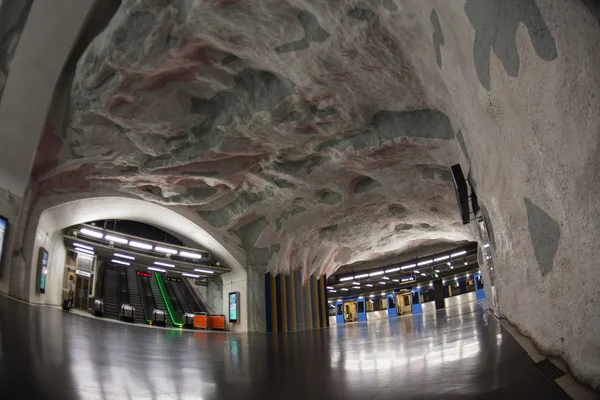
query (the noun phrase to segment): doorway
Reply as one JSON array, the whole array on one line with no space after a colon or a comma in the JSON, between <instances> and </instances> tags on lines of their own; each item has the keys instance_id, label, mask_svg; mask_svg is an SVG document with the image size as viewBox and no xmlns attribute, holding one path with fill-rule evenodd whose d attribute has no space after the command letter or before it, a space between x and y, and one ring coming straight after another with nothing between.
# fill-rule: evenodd
<instances>
[{"instance_id":1,"label":"doorway","mask_svg":"<svg viewBox=\"0 0 600 400\"><path fill-rule=\"evenodd\" d=\"M73 307L78 309L87 310L88 308L88 300L90 288L90 278L77 275L76 277L75 294L74 303Z\"/></svg>"},{"instance_id":2,"label":"doorway","mask_svg":"<svg viewBox=\"0 0 600 400\"><path fill-rule=\"evenodd\" d=\"M353 322L358 320L357 309L357 301L353 301L351 302L345 302L344 305L344 318L345 322Z\"/></svg>"}]
</instances>

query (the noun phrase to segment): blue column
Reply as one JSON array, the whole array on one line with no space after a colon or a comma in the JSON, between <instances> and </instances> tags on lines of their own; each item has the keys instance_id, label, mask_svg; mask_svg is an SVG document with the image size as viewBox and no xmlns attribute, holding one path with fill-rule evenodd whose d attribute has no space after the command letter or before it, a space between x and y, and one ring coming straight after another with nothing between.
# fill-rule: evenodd
<instances>
[{"instance_id":1,"label":"blue column","mask_svg":"<svg viewBox=\"0 0 600 400\"><path fill-rule=\"evenodd\" d=\"M418 314L422 313L421 297L421 293L420 289L415 289L411 291L412 301L412 313L414 314Z\"/></svg>"},{"instance_id":2,"label":"blue column","mask_svg":"<svg viewBox=\"0 0 600 400\"><path fill-rule=\"evenodd\" d=\"M387 306L388 310L388 318L393 318L398 316L397 312L395 295L393 292L392 294L388 294L386 297Z\"/></svg>"},{"instance_id":3,"label":"blue column","mask_svg":"<svg viewBox=\"0 0 600 400\"><path fill-rule=\"evenodd\" d=\"M338 301L337 303L336 301L336 321L338 324L342 324L346 321L344 321L344 316L343 303L342 301Z\"/></svg>"},{"instance_id":4,"label":"blue column","mask_svg":"<svg viewBox=\"0 0 600 400\"><path fill-rule=\"evenodd\" d=\"M478 283L478 278L482 277L480 273L474 275L474 282L476 290L476 299L478 300L485 299L486 297L484 292L483 287L479 287Z\"/></svg>"}]
</instances>

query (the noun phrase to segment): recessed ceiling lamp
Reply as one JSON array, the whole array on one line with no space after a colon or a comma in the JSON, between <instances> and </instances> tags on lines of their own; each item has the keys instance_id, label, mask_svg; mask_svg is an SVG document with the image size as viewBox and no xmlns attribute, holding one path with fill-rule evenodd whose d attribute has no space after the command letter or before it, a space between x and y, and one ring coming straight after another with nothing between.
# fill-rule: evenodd
<instances>
[{"instance_id":1,"label":"recessed ceiling lamp","mask_svg":"<svg viewBox=\"0 0 600 400\"><path fill-rule=\"evenodd\" d=\"M175 249L158 246L155 246L154 249L155 251L167 254L176 255L178 254L178 251Z\"/></svg>"},{"instance_id":2,"label":"recessed ceiling lamp","mask_svg":"<svg viewBox=\"0 0 600 400\"><path fill-rule=\"evenodd\" d=\"M113 256L122 258L131 260L135 260L135 257L119 253L114 253Z\"/></svg>"},{"instance_id":3,"label":"recessed ceiling lamp","mask_svg":"<svg viewBox=\"0 0 600 400\"><path fill-rule=\"evenodd\" d=\"M174 266L176 265L167 263L156 261L155 260L154 264L157 265L173 268L176 267Z\"/></svg>"},{"instance_id":4,"label":"recessed ceiling lamp","mask_svg":"<svg viewBox=\"0 0 600 400\"><path fill-rule=\"evenodd\" d=\"M98 238L103 238L103 234L101 232L86 228L82 228L79 232L87 236Z\"/></svg>"},{"instance_id":5,"label":"recessed ceiling lamp","mask_svg":"<svg viewBox=\"0 0 600 400\"><path fill-rule=\"evenodd\" d=\"M132 248L133 247L145 250L150 250L153 248L152 245L145 243L134 241L130 241L129 244Z\"/></svg>"},{"instance_id":6,"label":"recessed ceiling lamp","mask_svg":"<svg viewBox=\"0 0 600 400\"><path fill-rule=\"evenodd\" d=\"M110 235L106 235L105 234L104 239L110 241L117 243L123 244L127 244L128 242L128 240L127 239L116 236Z\"/></svg>"},{"instance_id":7,"label":"recessed ceiling lamp","mask_svg":"<svg viewBox=\"0 0 600 400\"><path fill-rule=\"evenodd\" d=\"M193 259L197 259L202 258L202 255L185 251L180 251L179 254L179 256L188 258Z\"/></svg>"}]
</instances>

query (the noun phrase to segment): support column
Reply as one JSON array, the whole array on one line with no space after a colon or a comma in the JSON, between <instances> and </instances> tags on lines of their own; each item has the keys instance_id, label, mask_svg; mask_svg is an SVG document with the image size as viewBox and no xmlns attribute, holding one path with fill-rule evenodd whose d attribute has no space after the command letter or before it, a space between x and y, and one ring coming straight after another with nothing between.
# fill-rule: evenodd
<instances>
[{"instance_id":1,"label":"support column","mask_svg":"<svg viewBox=\"0 0 600 400\"><path fill-rule=\"evenodd\" d=\"M443 284L441 279L437 279L433 281L434 285L434 294L436 310L445 308L444 296L443 289Z\"/></svg>"}]
</instances>

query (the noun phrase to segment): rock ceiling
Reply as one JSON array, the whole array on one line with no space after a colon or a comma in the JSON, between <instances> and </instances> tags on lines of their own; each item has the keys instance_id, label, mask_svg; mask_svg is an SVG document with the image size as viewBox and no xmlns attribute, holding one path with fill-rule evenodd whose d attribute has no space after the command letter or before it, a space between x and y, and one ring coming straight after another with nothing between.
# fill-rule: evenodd
<instances>
[{"instance_id":1,"label":"rock ceiling","mask_svg":"<svg viewBox=\"0 0 600 400\"><path fill-rule=\"evenodd\" d=\"M279 271L303 268L308 274L315 271L331 273L341 265L386 257L419 245L471 239L471 231L460 224L448 166L465 159L461 152L462 136L445 112L434 106L441 103L420 70L412 40L428 43L426 62L437 69L441 62L439 48L444 39L435 10L428 25L415 30L410 9L399 0L359 2L260 1L240 0L141 0L124 2L103 33L96 38L80 58L69 95L65 128L50 130L43 137L34 171L40 192L114 190L169 206L188 206L224 236L237 237L251 264Z\"/></svg>"}]
</instances>

